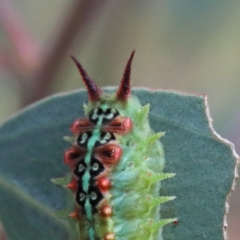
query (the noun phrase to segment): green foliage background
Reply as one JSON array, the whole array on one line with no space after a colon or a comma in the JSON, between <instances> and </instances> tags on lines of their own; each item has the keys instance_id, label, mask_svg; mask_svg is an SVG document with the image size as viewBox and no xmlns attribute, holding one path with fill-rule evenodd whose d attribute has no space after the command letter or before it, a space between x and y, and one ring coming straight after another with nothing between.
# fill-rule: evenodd
<instances>
[{"instance_id":1,"label":"green foliage background","mask_svg":"<svg viewBox=\"0 0 240 240\"><path fill-rule=\"evenodd\" d=\"M9 36L4 26L0 24L0 53L2 64L2 55L5 51L14 68L0 65L0 118L2 122L22 107L23 98L38 91L31 86L46 88L47 94L70 90L81 87L78 73L69 58L70 53L74 55L79 59L92 77L100 86L117 85L122 75L124 65L132 49L136 48L137 52L134 61L132 80L132 86L145 86L151 88L173 89L187 92L206 93L208 97L214 126L221 135L235 143L238 152L240 152L239 124L240 114L239 107L240 97L239 93L240 85L239 77L240 73L239 64L240 53L239 46L240 34L239 30L240 14L240 2L216 0L200 1L184 0L180 1L170 0L157 0L147 1L143 0L119 1L101 1L101 9L98 4L94 9L96 14L89 14L87 20L81 30L75 30L72 42L58 57L61 61L53 66L55 70L50 82L36 84L34 75L39 64L34 64L34 54L25 50L25 64L19 60L17 50L9 40ZM74 5L77 1L42 0L38 1L19 0L9 1L2 2L12 2L19 14L22 21L27 27L31 35L36 41L44 56L48 54L61 37L62 30L74 11ZM240 234L238 226L240 211L239 199L240 192L238 188L232 197L228 231L230 240L236 240ZM31 71L27 68L35 66ZM79 10L79 15L84 14Z\"/></svg>"}]
</instances>

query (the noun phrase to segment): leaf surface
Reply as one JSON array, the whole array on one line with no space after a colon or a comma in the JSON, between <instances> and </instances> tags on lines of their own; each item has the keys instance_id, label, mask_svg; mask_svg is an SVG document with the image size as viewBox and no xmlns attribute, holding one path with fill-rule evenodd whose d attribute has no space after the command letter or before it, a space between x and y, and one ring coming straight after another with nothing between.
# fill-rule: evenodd
<instances>
[{"instance_id":1,"label":"leaf surface","mask_svg":"<svg viewBox=\"0 0 240 240\"><path fill-rule=\"evenodd\" d=\"M134 93L141 101L143 105L150 103L149 117L151 126L155 132L166 132L161 139L164 147L166 163L164 170L167 173L176 173L175 177L162 181L161 196L176 196L175 200L163 204L161 210L161 218L179 218L178 224L170 224L165 227L163 233L164 240L181 240L224 239L223 225L226 215L225 202L236 178L236 161L238 157L234 151L232 144L220 138L213 130L208 115L206 97L169 92L156 91L152 92L145 89L135 89ZM67 223L55 217L54 211L66 208L66 199L67 191L52 183L49 179L63 177L70 171L63 163L63 151L70 146L62 137L70 135L69 127L75 119L83 116L83 103L87 101L86 91L77 91L71 93L56 95L31 106L9 120L0 127L0 218L10 240L67 240L68 228Z\"/></svg>"}]
</instances>

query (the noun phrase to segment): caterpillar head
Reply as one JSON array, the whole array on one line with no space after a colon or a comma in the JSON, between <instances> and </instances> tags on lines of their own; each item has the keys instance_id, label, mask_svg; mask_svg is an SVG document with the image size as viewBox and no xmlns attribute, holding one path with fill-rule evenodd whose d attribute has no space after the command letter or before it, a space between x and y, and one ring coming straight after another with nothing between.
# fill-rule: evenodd
<instances>
[{"instance_id":1,"label":"caterpillar head","mask_svg":"<svg viewBox=\"0 0 240 240\"><path fill-rule=\"evenodd\" d=\"M126 102L131 94L130 78L132 61L135 53L135 51L132 51L132 52L125 68L123 76L119 87L115 94L115 99L121 102ZM83 81L85 85L88 92L88 98L90 102L94 102L101 101L102 95L102 91L96 84L88 75L87 73L82 66L77 60L75 57L71 56L72 59L76 65L81 75Z\"/></svg>"}]
</instances>

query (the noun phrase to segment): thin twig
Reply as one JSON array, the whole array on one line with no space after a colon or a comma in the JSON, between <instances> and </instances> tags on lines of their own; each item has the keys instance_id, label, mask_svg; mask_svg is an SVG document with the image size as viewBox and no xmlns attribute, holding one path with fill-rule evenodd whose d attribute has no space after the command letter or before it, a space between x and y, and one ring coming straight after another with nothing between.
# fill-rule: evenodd
<instances>
[{"instance_id":1,"label":"thin twig","mask_svg":"<svg viewBox=\"0 0 240 240\"><path fill-rule=\"evenodd\" d=\"M56 42L54 42L50 52L47 56L34 81L35 87L32 92L32 94L26 94L23 104L26 105L46 96L49 92L54 81L54 76L60 65L64 56L69 48L72 44L76 35L84 32L85 27L89 25L89 22L92 22L98 18L102 8L107 1L108 0L81 0L83 1L76 0L70 8L68 16L65 24L60 34L56 38ZM83 44L84 35L81 39L81 43L78 43L80 49Z\"/></svg>"},{"instance_id":2,"label":"thin twig","mask_svg":"<svg viewBox=\"0 0 240 240\"><path fill-rule=\"evenodd\" d=\"M0 240L8 240L8 239L5 233L1 223L0 224Z\"/></svg>"},{"instance_id":3,"label":"thin twig","mask_svg":"<svg viewBox=\"0 0 240 240\"><path fill-rule=\"evenodd\" d=\"M10 66L6 66L17 74L22 75L27 75L30 73L35 71L39 64L41 60L40 53L40 47L38 43L34 40L23 21L19 13L15 7L11 0L0 0L0 24L5 32L11 46L11 52L5 50L2 54L2 60ZM18 78L22 80L25 78Z\"/></svg>"}]
</instances>

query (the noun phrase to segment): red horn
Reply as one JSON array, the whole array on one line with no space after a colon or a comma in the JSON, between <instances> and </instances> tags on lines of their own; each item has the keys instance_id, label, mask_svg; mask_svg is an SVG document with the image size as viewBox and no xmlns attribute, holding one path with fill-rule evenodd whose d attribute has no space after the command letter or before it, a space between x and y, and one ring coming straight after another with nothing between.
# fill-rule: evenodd
<instances>
[{"instance_id":1,"label":"red horn","mask_svg":"<svg viewBox=\"0 0 240 240\"><path fill-rule=\"evenodd\" d=\"M75 57L71 56L72 59L76 65L82 77L82 79L85 85L88 92L88 97L90 101L98 101L100 99L101 91L95 83L90 78L79 62L77 60Z\"/></svg>"},{"instance_id":2,"label":"red horn","mask_svg":"<svg viewBox=\"0 0 240 240\"><path fill-rule=\"evenodd\" d=\"M116 94L117 99L121 101L126 101L128 98L131 92L130 80L131 70L132 59L133 59L135 53L135 49L131 54L126 66L125 69L122 80L121 81L120 86Z\"/></svg>"}]
</instances>

